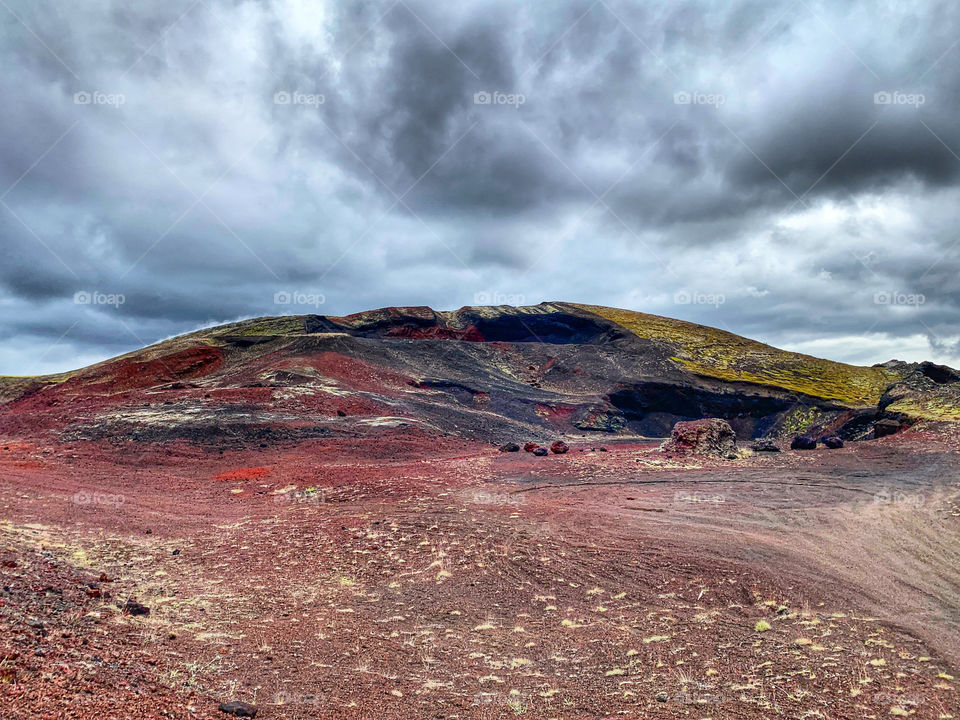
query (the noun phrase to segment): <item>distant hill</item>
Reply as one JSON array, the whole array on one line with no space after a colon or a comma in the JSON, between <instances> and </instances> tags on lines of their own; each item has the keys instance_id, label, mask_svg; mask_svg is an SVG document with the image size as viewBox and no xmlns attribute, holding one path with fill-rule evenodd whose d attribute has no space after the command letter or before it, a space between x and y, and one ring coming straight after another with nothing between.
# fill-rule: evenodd
<instances>
[{"instance_id":1,"label":"distant hill","mask_svg":"<svg viewBox=\"0 0 960 720\"><path fill-rule=\"evenodd\" d=\"M468 307L441 313L426 307L390 307L343 317L312 315L260 318L193 332L77 371L52 376L0 379L0 431L8 435L53 433L70 440L179 440L212 445L233 439L271 443L316 438L372 435L380 428L403 428L432 437L451 435L492 442L522 438L542 440L557 436L665 436L678 419L726 417L742 437L837 433L852 439L868 437L877 418L894 418L904 423L960 420L960 375L951 369L929 363L860 367L788 352L717 329L658 316L604 307L555 302L525 307Z\"/></svg>"}]
</instances>

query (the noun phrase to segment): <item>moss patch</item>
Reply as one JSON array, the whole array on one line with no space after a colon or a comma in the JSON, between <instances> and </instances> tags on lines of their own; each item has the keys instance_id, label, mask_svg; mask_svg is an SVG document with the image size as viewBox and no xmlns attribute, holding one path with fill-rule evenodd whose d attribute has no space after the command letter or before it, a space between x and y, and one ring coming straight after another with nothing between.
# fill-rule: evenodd
<instances>
[{"instance_id":1,"label":"moss patch","mask_svg":"<svg viewBox=\"0 0 960 720\"><path fill-rule=\"evenodd\" d=\"M855 366L782 350L717 329L659 316L601 306L574 305L579 308L614 322L638 336L649 340L660 341L672 346L672 359L689 372L721 380L747 382L776 387L854 407L874 407L888 386L900 379L899 375L885 368Z\"/></svg>"}]
</instances>

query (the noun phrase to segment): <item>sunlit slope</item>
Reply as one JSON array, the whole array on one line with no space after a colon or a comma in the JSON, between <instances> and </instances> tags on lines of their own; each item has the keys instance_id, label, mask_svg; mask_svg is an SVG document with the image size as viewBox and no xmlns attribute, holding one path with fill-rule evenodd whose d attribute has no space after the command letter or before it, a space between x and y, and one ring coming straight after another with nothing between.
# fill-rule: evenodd
<instances>
[{"instance_id":1,"label":"sunlit slope","mask_svg":"<svg viewBox=\"0 0 960 720\"><path fill-rule=\"evenodd\" d=\"M778 349L722 330L670 318L603 306L572 304L576 308L593 313L615 323L643 338L663 342L673 347L673 358L690 372L720 380L750 382L776 387L857 407L875 406L888 385L900 379L899 375L885 368L854 366Z\"/></svg>"}]
</instances>

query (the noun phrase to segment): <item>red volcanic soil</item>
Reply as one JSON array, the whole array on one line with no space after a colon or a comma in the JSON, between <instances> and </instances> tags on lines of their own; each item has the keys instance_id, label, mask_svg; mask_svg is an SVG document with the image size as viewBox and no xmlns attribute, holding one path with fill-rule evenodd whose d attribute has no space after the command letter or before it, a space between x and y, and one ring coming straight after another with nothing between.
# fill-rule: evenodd
<instances>
[{"instance_id":1,"label":"red volcanic soil","mask_svg":"<svg viewBox=\"0 0 960 720\"><path fill-rule=\"evenodd\" d=\"M725 460L669 457L653 443L576 444L564 455L499 454L487 444L452 439L416 427L386 424L355 437L310 440L266 447L250 442L222 452L190 443L11 442L0 445L0 706L3 718L224 718L218 703L236 699L258 705L258 718L599 718L947 718L958 714L956 674L960 653L957 545L957 437L913 432L842 448ZM148 616L124 612L130 598L151 609Z\"/></svg>"}]
</instances>

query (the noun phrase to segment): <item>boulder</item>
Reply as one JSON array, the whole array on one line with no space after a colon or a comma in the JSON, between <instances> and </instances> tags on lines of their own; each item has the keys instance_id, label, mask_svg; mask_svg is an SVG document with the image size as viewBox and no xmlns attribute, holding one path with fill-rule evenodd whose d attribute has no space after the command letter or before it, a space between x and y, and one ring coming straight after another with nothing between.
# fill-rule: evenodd
<instances>
[{"instance_id":1,"label":"boulder","mask_svg":"<svg viewBox=\"0 0 960 720\"><path fill-rule=\"evenodd\" d=\"M238 717L255 718L258 711L257 707L247 703L239 701L232 701L219 704L218 710L226 714L230 714Z\"/></svg>"},{"instance_id":2,"label":"boulder","mask_svg":"<svg viewBox=\"0 0 960 720\"><path fill-rule=\"evenodd\" d=\"M523 449L526 452L534 452L540 446L533 442L528 442L524 444Z\"/></svg>"},{"instance_id":3,"label":"boulder","mask_svg":"<svg viewBox=\"0 0 960 720\"><path fill-rule=\"evenodd\" d=\"M558 454L564 454L569 451L569 447L565 442L561 441L556 441L551 445L550 449L553 453Z\"/></svg>"},{"instance_id":4,"label":"boulder","mask_svg":"<svg viewBox=\"0 0 960 720\"><path fill-rule=\"evenodd\" d=\"M817 446L817 441L814 439L798 435L793 438L790 446L792 450L814 450Z\"/></svg>"},{"instance_id":5,"label":"boulder","mask_svg":"<svg viewBox=\"0 0 960 720\"><path fill-rule=\"evenodd\" d=\"M765 452L780 453L780 448L773 440L767 439L759 439L751 445L751 449L756 452Z\"/></svg>"},{"instance_id":6,"label":"boulder","mask_svg":"<svg viewBox=\"0 0 960 720\"><path fill-rule=\"evenodd\" d=\"M683 454L713 455L721 457L728 457L736 453L737 449L735 432L727 421L719 418L709 418L704 420L678 422L673 428L670 439L661 446L661 450Z\"/></svg>"},{"instance_id":7,"label":"boulder","mask_svg":"<svg viewBox=\"0 0 960 720\"><path fill-rule=\"evenodd\" d=\"M838 449L844 447L844 441L840 437L834 436L830 436L821 440L824 446L830 449Z\"/></svg>"},{"instance_id":8,"label":"boulder","mask_svg":"<svg viewBox=\"0 0 960 720\"><path fill-rule=\"evenodd\" d=\"M897 433L901 428L900 422L892 419L882 419L873 424L874 438L879 438L891 435Z\"/></svg>"},{"instance_id":9,"label":"boulder","mask_svg":"<svg viewBox=\"0 0 960 720\"><path fill-rule=\"evenodd\" d=\"M532 454L536 456L547 456L548 452L546 448L541 447L537 447L532 450Z\"/></svg>"},{"instance_id":10,"label":"boulder","mask_svg":"<svg viewBox=\"0 0 960 720\"><path fill-rule=\"evenodd\" d=\"M499 447L499 452L519 452L520 447L517 443L509 442Z\"/></svg>"}]
</instances>

